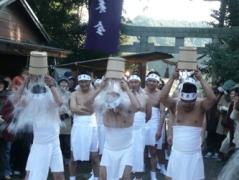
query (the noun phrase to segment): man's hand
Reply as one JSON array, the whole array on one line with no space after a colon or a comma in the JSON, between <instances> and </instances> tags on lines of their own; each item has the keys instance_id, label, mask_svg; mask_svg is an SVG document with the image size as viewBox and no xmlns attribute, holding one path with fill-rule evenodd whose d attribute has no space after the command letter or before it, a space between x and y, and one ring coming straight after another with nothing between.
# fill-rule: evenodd
<instances>
[{"instance_id":1,"label":"man's hand","mask_svg":"<svg viewBox=\"0 0 239 180\"><path fill-rule=\"evenodd\" d=\"M162 135L161 130L158 130L155 137L156 139L157 142L161 137Z\"/></svg>"},{"instance_id":2,"label":"man's hand","mask_svg":"<svg viewBox=\"0 0 239 180\"><path fill-rule=\"evenodd\" d=\"M173 79L175 80L179 78L179 70L176 66L175 69L175 70L173 74Z\"/></svg>"},{"instance_id":3,"label":"man's hand","mask_svg":"<svg viewBox=\"0 0 239 180\"><path fill-rule=\"evenodd\" d=\"M103 78L105 79L102 79L102 81L99 86L100 91L101 90L104 89L107 85L107 79Z\"/></svg>"},{"instance_id":4,"label":"man's hand","mask_svg":"<svg viewBox=\"0 0 239 180\"><path fill-rule=\"evenodd\" d=\"M51 76L47 75L44 77L45 82L49 87L54 86L55 86L55 82L53 78Z\"/></svg>"},{"instance_id":5,"label":"man's hand","mask_svg":"<svg viewBox=\"0 0 239 180\"><path fill-rule=\"evenodd\" d=\"M120 83L121 88L125 91L129 91L129 88L127 82L125 80L121 80Z\"/></svg>"},{"instance_id":6,"label":"man's hand","mask_svg":"<svg viewBox=\"0 0 239 180\"><path fill-rule=\"evenodd\" d=\"M172 136L170 134L167 138L167 141L169 145L172 145Z\"/></svg>"},{"instance_id":7,"label":"man's hand","mask_svg":"<svg viewBox=\"0 0 239 180\"><path fill-rule=\"evenodd\" d=\"M197 80L200 81L202 78L201 72L198 67L197 68L194 72L194 74Z\"/></svg>"}]
</instances>

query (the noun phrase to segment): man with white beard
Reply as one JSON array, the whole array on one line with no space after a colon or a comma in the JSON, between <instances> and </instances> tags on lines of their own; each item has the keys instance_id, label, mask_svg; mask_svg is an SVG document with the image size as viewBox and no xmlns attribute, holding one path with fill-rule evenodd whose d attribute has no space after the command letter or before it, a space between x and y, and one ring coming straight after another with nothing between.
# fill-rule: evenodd
<instances>
[{"instance_id":1,"label":"man with white beard","mask_svg":"<svg viewBox=\"0 0 239 180\"><path fill-rule=\"evenodd\" d=\"M87 73L81 73L78 77L79 89L75 91L71 94L70 103L70 109L73 114L73 124L71 132L71 147L72 157L69 166L70 176L70 180L76 180L76 173L77 161L87 161L92 160L92 166L94 175L94 179L98 179L99 173L99 164L98 145L98 141L97 126L93 106L93 102L96 95L98 91L91 87L91 76Z\"/></svg>"},{"instance_id":2,"label":"man with white beard","mask_svg":"<svg viewBox=\"0 0 239 180\"><path fill-rule=\"evenodd\" d=\"M129 78L128 83L129 81L129 86L140 104L140 110L136 112L135 111L133 126L133 153L134 151L133 158L133 166L132 170L137 180L142 180L142 176L144 171L144 159L145 139L145 130L146 122L151 118L151 114L152 108L151 110L151 105L149 102L148 97L144 91L141 87L141 80L139 76L137 75L131 75Z\"/></svg>"},{"instance_id":3,"label":"man with white beard","mask_svg":"<svg viewBox=\"0 0 239 180\"><path fill-rule=\"evenodd\" d=\"M23 86L13 95L12 99L15 105L15 118L18 120L9 128L13 128L13 130L18 131L24 130L25 127L29 128L33 128L33 133L34 137L27 163L26 168L27 173L25 179L28 180L46 180L48 176L49 167L53 174L53 178L56 180L64 180L64 170L62 154L60 147L59 137L60 125L60 120L58 110L62 103L62 98L58 95L54 80L53 78L47 75L44 76L40 75L31 75L25 82Z\"/></svg>"},{"instance_id":4,"label":"man with white beard","mask_svg":"<svg viewBox=\"0 0 239 180\"><path fill-rule=\"evenodd\" d=\"M146 146L148 146L149 153L150 157L150 170L151 180L157 180L156 176L157 156L157 150L156 145L162 147L162 133L164 125L164 119L160 118L163 113L163 111L160 105L159 97L160 95L160 90L157 88L160 80L160 76L157 72L151 71L153 72L149 72L146 78L146 84L145 91L147 95L152 106L152 115L150 119L147 123L146 142ZM159 151L160 155L164 157L164 151ZM165 165L161 165L162 170L165 170Z\"/></svg>"},{"instance_id":5,"label":"man with white beard","mask_svg":"<svg viewBox=\"0 0 239 180\"><path fill-rule=\"evenodd\" d=\"M27 163L26 168L27 173L25 179L28 180L46 180L48 176L48 172L50 167L54 180L64 180L64 170L62 154L60 147L59 137L60 127L59 107L62 105L62 100L57 91L54 80L51 76L47 75L48 73L47 53L45 52L32 51L30 54L29 76L24 83L11 97L14 105L14 120L8 129L17 132L24 130L33 130L34 137Z\"/></svg>"},{"instance_id":6,"label":"man with white beard","mask_svg":"<svg viewBox=\"0 0 239 180\"><path fill-rule=\"evenodd\" d=\"M102 107L103 111L105 130L105 142L100 167L100 178L103 180L111 180L126 179L130 179L131 176L133 152L132 150L133 138L132 124L133 126L134 113L140 109L140 105L134 94L132 93L127 84L124 80L109 78L104 81L101 87L101 91L95 100L95 104L96 110Z\"/></svg>"}]
</instances>

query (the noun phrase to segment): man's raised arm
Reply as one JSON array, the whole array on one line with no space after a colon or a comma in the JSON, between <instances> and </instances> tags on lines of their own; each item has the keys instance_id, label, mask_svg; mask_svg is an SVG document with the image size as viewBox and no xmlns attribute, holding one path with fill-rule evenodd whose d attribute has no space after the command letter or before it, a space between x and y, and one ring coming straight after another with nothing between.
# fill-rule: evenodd
<instances>
[{"instance_id":1,"label":"man's raised arm","mask_svg":"<svg viewBox=\"0 0 239 180\"><path fill-rule=\"evenodd\" d=\"M173 112L174 112L175 108L176 102L173 98L169 97L169 93L173 84L174 80L178 78L179 76L179 72L177 68L176 68L174 73L173 75L168 81L161 91L160 95L160 99L159 99L161 103L162 103L167 107Z\"/></svg>"},{"instance_id":2,"label":"man's raised arm","mask_svg":"<svg viewBox=\"0 0 239 180\"><path fill-rule=\"evenodd\" d=\"M216 104L217 98L214 93L212 89L208 84L201 76L201 72L197 69L195 72L195 76L200 83L201 83L202 87L206 94L206 97L202 102L201 106L204 111L206 111L210 109L214 104L215 102Z\"/></svg>"},{"instance_id":3,"label":"man's raised arm","mask_svg":"<svg viewBox=\"0 0 239 180\"><path fill-rule=\"evenodd\" d=\"M128 83L124 81L126 80L121 80L120 84L122 89L125 90L126 94L127 93L132 104L133 111L136 112L139 110L140 110L140 104L136 97L129 88L127 84Z\"/></svg>"}]
</instances>

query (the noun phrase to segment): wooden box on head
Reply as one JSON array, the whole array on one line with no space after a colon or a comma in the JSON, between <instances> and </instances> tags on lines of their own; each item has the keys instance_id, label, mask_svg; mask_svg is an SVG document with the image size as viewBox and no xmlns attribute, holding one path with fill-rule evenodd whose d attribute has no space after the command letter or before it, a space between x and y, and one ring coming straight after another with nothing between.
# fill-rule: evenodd
<instances>
[{"instance_id":1,"label":"wooden box on head","mask_svg":"<svg viewBox=\"0 0 239 180\"><path fill-rule=\"evenodd\" d=\"M120 57L109 57L108 60L107 67L107 71L105 77L106 78L118 79L122 79L124 77L125 65L125 59L124 59Z\"/></svg>"},{"instance_id":2,"label":"wooden box on head","mask_svg":"<svg viewBox=\"0 0 239 180\"><path fill-rule=\"evenodd\" d=\"M47 56L47 52L33 51L31 51L30 54L29 72L29 74L36 75L44 75L48 74L48 65Z\"/></svg>"},{"instance_id":3,"label":"wooden box on head","mask_svg":"<svg viewBox=\"0 0 239 180\"><path fill-rule=\"evenodd\" d=\"M179 49L179 53L177 66L179 70L184 70L193 71L197 69L197 48L193 47L180 47Z\"/></svg>"}]
</instances>

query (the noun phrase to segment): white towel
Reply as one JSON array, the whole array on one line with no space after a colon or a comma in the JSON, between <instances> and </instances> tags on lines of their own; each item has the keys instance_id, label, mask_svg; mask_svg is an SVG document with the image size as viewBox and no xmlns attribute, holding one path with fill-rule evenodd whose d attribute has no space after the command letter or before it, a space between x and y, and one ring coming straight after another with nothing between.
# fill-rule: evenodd
<instances>
[{"instance_id":1,"label":"white towel","mask_svg":"<svg viewBox=\"0 0 239 180\"><path fill-rule=\"evenodd\" d=\"M146 124L146 145L155 146L157 144L156 139L156 135L158 127L158 126L160 119L160 109L155 107L152 107L152 113L151 118Z\"/></svg>"},{"instance_id":2,"label":"white towel","mask_svg":"<svg viewBox=\"0 0 239 180\"><path fill-rule=\"evenodd\" d=\"M59 143L38 144L36 144L32 143L34 144L31 146L31 150L27 161L26 170L29 171L29 180L47 180L49 169L51 169L51 172L64 172L63 158Z\"/></svg>"},{"instance_id":3,"label":"white towel","mask_svg":"<svg viewBox=\"0 0 239 180\"><path fill-rule=\"evenodd\" d=\"M144 157L145 139L145 127L146 123L145 122L145 118L146 114L144 112L140 112L140 111L135 113L133 127L133 165L132 171L135 172L144 172Z\"/></svg>"},{"instance_id":4,"label":"white towel","mask_svg":"<svg viewBox=\"0 0 239 180\"><path fill-rule=\"evenodd\" d=\"M103 154L100 165L106 167L107 175L107 180L118 180L118 179L122 178L124 170L126 166L132 166L132 157L133 153L132 148L132 128L113 128L105 127L105 144L103 152Z\"/></svg>"},{"instance_id":5,"label":"white towel","mask_svg":"<svg viewBox=\"0 0 239 180\"><path fill-rule=\"evenodd\" d=\"M95 117L94 115L82 116L81 114L80 116L74 115L73 124L71 132L71 148L73 155L74 160L77 161L77 160L84 161L88 161L89 159L90 152L96 152L98 149L98 133Z\"/></svg>"},{"instance_id":6,"label":"white towel","mask_svg":"<svg viewBox=\"0 0 239 180\"><path fill-rule=\"evenodd\" d=\"M198 127L186 126L173 126L173 142L172 151L169 160L167 171L167 176L172 178L174 180L195 180L204 179L204 169L203 160L201 152L201 134L202 128Z\"/></svg>"}]
</instances>

